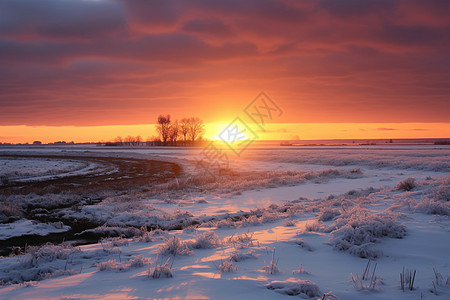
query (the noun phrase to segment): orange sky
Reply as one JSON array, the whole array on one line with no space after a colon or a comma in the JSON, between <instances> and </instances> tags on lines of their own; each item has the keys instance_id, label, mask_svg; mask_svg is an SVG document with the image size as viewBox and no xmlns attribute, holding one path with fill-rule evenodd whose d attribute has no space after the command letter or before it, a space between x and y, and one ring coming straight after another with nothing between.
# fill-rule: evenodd
<instances>
[{"instance_id":1,"label":"orange sky","mask_svg":"<svg viewBox=\"0 0 450 300\"><path fill-rule=\"evenodd\" d=\"M323 123L275 123L267 125L265 133L254 124L249 123L249 127L258 135L257 140L287 140L342 139L388 139L411 138L437 138L450 136L450 127L448 123ZM31 143L38 140L44 143L49 143L57 141L91 142L102 142L113 141L115 137L119 136L123 138L130 135L142 137L144 141L157 134L153 124L140 125L97 126L87 127L77 127L71 126L59 127L37 126L3 126L0 140L6 143ZM208 123L206 127L205 137L212 140L219 139L218 135L227 127L228 123Z\"/></svg>"},{"instance_id":2,"label":"orange sky","mask_svg":"<svg viewBox=\"0 0 450 300\"><path fill-rule=\"evenodd\" d=\"M139 124L153 124L159 114L171 114L173 118L198 116L208 124L225 124L242 114L244 109L260 91L265 91L282 110L284 114L271 122L279 123L271 134L265 134L262 138L298 136L303 139L337 138L416 137L449 137L450 83L450 1L387 0L295 1L291 0L209 1L112 1L44 0L40 1L6 0L0 2L0 10L3 15L0 25L0 142L30 142L35 138L45 141L65 140L84 141L107 140L116 135L142 135L143 139L152 135L153 125L143 127ZM207 125L208 136L213 136L217 125Z\"/></svg>"}]
</instances>

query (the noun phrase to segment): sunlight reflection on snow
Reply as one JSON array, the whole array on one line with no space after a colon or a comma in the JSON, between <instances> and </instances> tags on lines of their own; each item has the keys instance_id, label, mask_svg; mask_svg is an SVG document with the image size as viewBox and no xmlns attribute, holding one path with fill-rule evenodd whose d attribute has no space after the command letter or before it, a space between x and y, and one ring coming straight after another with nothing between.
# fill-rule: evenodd
<instances>
[{"instance_id":1,"label":"sunlight reflection on snow","mask_svg":"<svg viewBox=\"0 0 450 300\"><path fill-rule=\"evenodd\" d=\"M217 274L212 272L193 272L192 275L196 275L201 276L207 278L216 279L221 278L221 274Z\"/></svg>"},{"instance_id":2,"label":"sunlight reflection on snow","mask_svg":"<svg viewBox=\"0 0 450 300\"><path fill-rule=\"evenodd\" d=\"M193 269L204 269L211 268L210 266L204 265L187 265L189 266L184 266L180 268L180 270Z\"/></svg>"},{"instance_id":3,"label":"sunlight reflection on snow","mask_svg":"<svg viewBox=\"0 0 450 300\"><path fill-rule=\"evenodd\" d=\"M51 281L46 282L45 286L46 288L55 289L59 289L65 287L73 286L78 284L90 278L97 271L93 271L93 272L82 273L77 275L74 275L69 277L57 278Z\"/></svg>"},{"instance_id":4,"label":"sunlight reflection on snow","mask_svg":"<svg viewBox=\"0 0 450 300\"><path fill-rule=\"evenodd\" d=\"M198 261L203 262L207 262L223 260L229 259L228 258L233 249L226 249L215 253L212 255L205 257L202 258Z\"/></svg>"},{"instance_id":5,"label":"sunlight reflection on snow","mask_svg":"<svg viewBox=\"0 0 450 300\"><path fill-rule=\"evenodd\" d=\"M244 276L232 277L234 278L229 278L229 280L243 280L260 281L267 281L268 279L268 277L260 275L258 277L254 278L243 275Z\"/></svg>"}]
</instances>

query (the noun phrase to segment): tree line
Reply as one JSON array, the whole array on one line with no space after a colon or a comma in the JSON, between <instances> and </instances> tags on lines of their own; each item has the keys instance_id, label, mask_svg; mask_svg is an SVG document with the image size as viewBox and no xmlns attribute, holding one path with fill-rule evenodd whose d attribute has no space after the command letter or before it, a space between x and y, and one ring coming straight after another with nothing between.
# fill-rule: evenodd
<instances>
[{"instance_id":1,"label":"tree line","mask_svg":"<svg viewBox=\"0 0 450 300\"><path fill-rule=\"evenodd\" d=\"M137 146L141 145L166 146L170 145L174 146L179 145L197 145L203 141L203 135L205 131L205 127L202 120L197 117L184 118L172 121L171 117L168 113L167 115L159 115L157 119L156 128L157 136L153 136L144 143L143 140L140 136L132 137L134 136L128 136L124 138L117 136L113 142L106 143L107 146Z\"/></svg>"},{"instance_id":2,"label":"tree line","mask_svg":"<svg viewBox=\"0 0 450 300\"><path fill-rule=\"evenodd\" d=\"M157 120L156 129L159 135L159 138L163 145L175 145L180 143L181 141L184 145L193 144L202 139L205 131L203 121L196 117L186 118L182 118L180 121L176 120L172 122L170 115L160 115Z\"/></svg>"}]
</instances>

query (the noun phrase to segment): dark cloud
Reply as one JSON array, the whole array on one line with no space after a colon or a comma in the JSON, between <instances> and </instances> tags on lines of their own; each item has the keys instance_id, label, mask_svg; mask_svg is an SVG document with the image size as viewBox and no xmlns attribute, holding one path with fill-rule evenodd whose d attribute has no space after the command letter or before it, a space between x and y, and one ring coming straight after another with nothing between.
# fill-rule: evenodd
<instances>
[{"instance_id":1,"label":"dark cloud","mask_svg":"<svg viewBox=\"0 0 450 300\"><path fill-rule=\"evenodd\" d=\"M450 20L447 15L450 8L450 1L358 0L289 1L261 0L242 1L238 0L222 1L196 0L185 2L173 0L158 1L122 0L99 1L77 0L3 0L0 6L0 124L97 124L144 122L164 109L186 111L190 114L202 114L202 108L215 109L226 105L214 99L230 99L228 105L250 99L261 89L275 95L285 109L284 122L385 122L448 122L450 86Z\"/></svg>"},{"instance_id":2,"label":"dark cloud","mask_svg":"<svg viewBox=\"0 0 450 300\"><path fill-rule=\"evenodd\" d=\"M109 1L47 0L36 1L30 0L5 0L0 2L0 34L7 37L28 39L35 38L76 39L91 39L123 31L126 27L126 20L121 2Z\"/></svg>"},{"instance_id":3,"label":"dark cloud","mask_svg":"<svg viewBox=\"0 0 450 300\"><path fill-rule=\"evenodd\" d=\"M439 29L423 26L409 26L388 24L377 34L374 37L391 44L397 44L405 46L411 46L430 47L441 46L450 47L450 35L449 37L450 27L439 28Z\"/></svg>"},{"instance_id":4,"label":"dark cloud","mask_svg":"<svg viewBox=\"0 0 450 300\"><path fill-rule=\"evenodd\" d=\"M122 0L121 3L123 3L126 8L126 14L130 23L135 23L146 26L170 26L175 23L177 23L184 14L189 12L186 3L175 0L153 1L131 0Z\"/></svg>"},{"instance_id":5,"label":"dark cloud","mask_svg":"<svg viewBox=\"0 0 450 300\"><path fill-rule=\"evenodd\" d=\"M67 62L89 57L93 57L101 59L117 59L134 60L157 61L169 61L175 64L183 63L202 60L203 61L218 59L226 59L257 54L257 47L251 43L247 42L236 42L238 43L227 42L219 46L212 45L196 37L179 33L168 34L146 35L137 39L132 39L125 41L120 41L113 39L104 39L93 47L92 43L68 41L70 42L42 41L28 41L0 40L0 61L9 62L16 60L19 63L44 63L42 64Z\"/></svg>"},{"instance_id":6,"label":"dark cloud","mask_svg":"<svg viewBox=\"0 0 450 300\"><path fill-rule=\"evenodd\" d=\"M337 1L333 0L320 0L318 6L319 11L322 9L327 11L332 14L347 18L348 17L356 16L358 17L370 14L374 14L387 13L392 12L396 7L398 1L390 0L366 0L362 1L356 0L341 0Z\"/></svg>"},{"instance_id":7,"label":"dark cloud","mask_svg":"<svg viewBox=\"0 0 450 300\"><path fill-rule=\"evenodd\" d=\"M221 37L229 37L234 35L231 29L220 20L189 20L182 28L183 30L189 32L205 34Z\"/></svg>"},{"instance_id":8,"label":"dark cloud","mask_svg":"<svg viewBox=\"0 0 450 300\"><path fill-rule=\"evenodd\" d=\"M376 128L377 131L393 131L398 129L392 128Z\"/></svg>"},{"instance_id":9,"label":"dark cloud","mask_svg":"<svg viewBox=\"0 0 450 300\"><path fill-rule=\"evenodd\" d=\"M242 17L260 21L265 21L269 23L275 21L297 21L304 16L303 11L285 1L267 0L255 0L243 1L237 0L219 1L198 0L193 1L197 10L204 11L218 15L222 17L225 16Z\"/></svg>"}]
</instances>

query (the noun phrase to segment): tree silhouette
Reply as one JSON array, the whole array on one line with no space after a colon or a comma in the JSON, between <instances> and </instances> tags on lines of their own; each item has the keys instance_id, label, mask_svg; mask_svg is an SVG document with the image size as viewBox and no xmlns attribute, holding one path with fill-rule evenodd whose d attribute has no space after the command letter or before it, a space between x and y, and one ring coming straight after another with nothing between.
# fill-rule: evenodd
<instances>
[{"instance_id":1,"label":"tree silhouette","mask_svg":"<svg viewBox=\"0 0 450 300\"><path fill-rule=\"evenodd\" d=\"M186 145L188 137L189 129L189 118L183 118L180 120L179 127L180 135L183 137L184 145Z\"/></svg>"},{"instance_id":2,"label":"tree silhouette","mask_svg":"<svg viewBox=\"0 0 450 300\"><path fill-rule=\"evenodd\" d=\"M166 114L168 115L160 115L158 118L158 123L156 126L156 128L160 136L163 143L163 145L167 145L167 142L169 138L170 132L170 125L171 121L170 119L170 115Z\"/></svg>"},{"instance_id":3,"label":"tree silhouette","mask_svg":"<svg viewBox=\"0 0 450 300\"><path fill-rule=\"evenodd\" d=\"M163 145L166 145L170 142L171 145L176 145L179 137L183 137L184 145L186 145L188 140L193 144L202 136L205 131L203 122L200 118L196 117L186 118L182 118L179 123L177 119L175 122L171 122L170 115L159 115L157 121L156 127L159 137L159 138Z\"/></svg>"},{"instance_id":4,"label":"tree silhouette","mask_svg":"<svg viewBox=\"0 0 450 300\"><path fill-rule=\"evenodd\" d=\"M204 133L205 129L204 130L204 125L202 120L196 117L191 117L193 118L189 118L188 128L189 128L188 134L190 139L193 143Z\"/></svg>"},{"instance_id":5,"label":"tree silhouette","mask_svg":"<svg viewBox=\"0 0 450 300\"><path fill-rule=\"evenodd\" d=\"M175 145L177 141L179 134L179 128L178 121L176 121L170 125L169 130L169 139L171 143L171 144Z\"/></svg>"}]
</instances>

